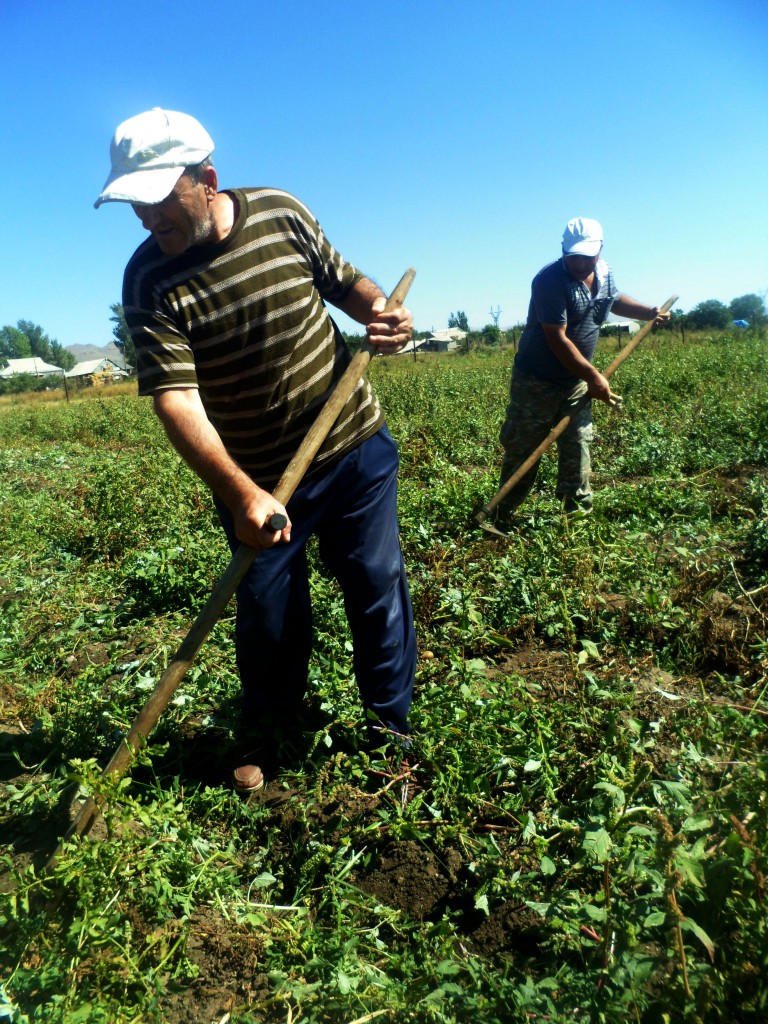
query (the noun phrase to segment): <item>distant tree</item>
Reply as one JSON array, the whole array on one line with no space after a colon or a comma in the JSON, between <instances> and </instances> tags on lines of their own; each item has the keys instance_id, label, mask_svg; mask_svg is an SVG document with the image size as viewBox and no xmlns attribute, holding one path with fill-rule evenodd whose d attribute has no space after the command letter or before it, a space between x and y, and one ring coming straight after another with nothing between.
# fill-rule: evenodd
<instances>
[{"instance_id":1,"label":"distant tree","mask_svg":"<svg viewBox=\"0 0 768 1024\"><path fill-rule=\"evenodd\" d=\"M0 328L0 360L5 364L10 359L27 358L33 356L29 338L16 327L7 325Z\"/></svg>"},{"instance_id":2,"label":"distant tree","mask_svg":"<svg viewBox=\"0 0 768 1024\"><path fill-rule=\"evenodd\" d=\"M110 304L112 315L109 320L114 323L113 331L114 343L123 356L126 367L136 367L136 352L130 330L125 319L123 306L119 303Z\"/></svg>"},{"instance_id":3,"label":"distant tree","mask_svg":"<svg viewBox=\"0 0 768 1024\"><path fill-rule=\"evenodd\" d=\"M38 378L34 374L26 373L15 373L13 376L0 380L0 394L6 395L30 392L41 389L41 382L44 378Z\"/></svg>"},{"instance_id":4,"label":"distant tree","mask_svg":"<svg viewBox=\"0 0 768 1024\"><path fill-rule=\"evenodd\" d=\"M500 344L502 332L500 328L494 324L487 324L482 330L481 335L482 339L485 344L494 346Z\"/></svg>"},{"instance_id":5,"label":"distant tree","mask_svg":"<svg viewBox=\"0 0 768 1024\"><path fill-rule=\"evenodd\" d=\"M764 301L759 295L752 293L734 299L730 302L729 309L731 320L744 320L753 326L765 324L768 319Z\"/></svg>"},{"instance_id":6,"label":"distant tree","mask_svg":"<svg viewBox=\"0 0 768 1024\"><path fill-rule=\"evenodd\" d=\"M696 306L687 314L686 319L687 326L696 329L703 329L710 328L721 329L726 327L732 318L728 307L718 300L704 300Z\"/></svg>"},{"instance_id":7,"label":"distant tree","mask_svg":"<svg viewBox=\"0 0 768 1024\"><path fill-rule=\"evenodd\" d=\"M0 358L5 360L34 357L64 369L71 369L77 360L56 339L50 339L42 327L30 321L19 320L16 328L8 326L0 328Z\"/></svg>"},{"instance_id":8,"label":"distant tree","mask_svg":"<svg viewBox=\"0 0 768 1024\"><path fill-rule=\"evenodd\" d=\"M688 325L687 320L687 314L678 308L670 310L670 320L659 329L661 330L674 331L678 333Z\"/></svg>"},{"instance_id":9,"label":"distant tree","mask_svg":"<svg viewBox=\"0 0 768 1024\"><path fill-rule=\"evenodd\" d=\"M51 362L52 358L51 347L51 340L42 327L30 321L23 320L19 320L17 326L20 331L27 336L30 342L32 356L36 357L47 362Z\"/></svg>"},{"instance_id":10,"label":"distant tree","mask_svg":"<svg viewBox=\"0 0 768 1024\"><path fill-rule=\"evenodd\" d=\"M343 336L348 348L352 354L357 352L366 338L366 334L363 334L342 332Z\"/></svg>"},{"instance_id":11,"label":"distant tree","mask_svg":"<svg viewBox=\"0 0 768 1024\"><path fill-rule=\"evenodd\" d=\"M63 375L59 373L40 375L33 373L16 373L10 377L0 380L0 395L18 394L32 392L38 392L63 389L64 385Z\"/></svg>"},{"instance_id":12,"label":"distant tree","mask_svg":"<svg viewBox=\"0 0 768 1024\"><path fill-rule=\"evenodd\" d=\"M449 316L448 321L448 328L457 328L468 332L469 328L467 314L463 311L460 310L455 313L452 312Z\"/></svg>"},{"instance_id":13,"label":"distant tree","mask_svg":"<svg viewBox=\"0 0 768 1024\"><path fill-rule=\"evenodd\" d=\"M51 359L51 363L66 370L72 369L77 361L74 355L57 341L53 340L50 344Z\"/></svg>"}]
</instances>

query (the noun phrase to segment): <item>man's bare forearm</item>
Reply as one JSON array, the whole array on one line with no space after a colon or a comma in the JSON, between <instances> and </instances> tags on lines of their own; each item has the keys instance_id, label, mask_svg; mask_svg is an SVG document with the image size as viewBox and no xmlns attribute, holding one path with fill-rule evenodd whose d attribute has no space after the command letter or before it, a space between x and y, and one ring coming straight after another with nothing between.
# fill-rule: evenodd
<instances>
[{"instance_id":1,"label":"man's bare forearm","mask_svg":"<svg viewBox=\"0 0 768 1024\"><path fill-rule=\"evenodd\" d=\"M360 278L340 306L347 315L366 326L368 339L371 345L381 354L391 354L400 351L412 336L413 324L411 312L402 305L383 313L387 299L379 287L367 277Z\"/></svg>"},{"instance_id":2,"label":"man's bare forearm","mask_svg":"<svg viewBox=\"0 0 768 1024\"><path fill-rule=\"evenodd\" d=\"M380 288L367 277L362 277L355 284L344 300L339 306L349 317L366 326L374 316L374 303L381 298L386 301L386 297Z\"/></svg>"},{"instance_id":3,"label":"man's bare forearm","mask_svg":"<svg viewBox=\"0 0 768 1024\"><path fill-rule=\"evenodd\" d=\"M669 321L670 313L660 313L659 308L642 303L622 293L612 305L611 312L622 317L647 321L654 321L657 326Z\"/></svg>"},{"instance_id":4,"label":"man's bare forearm","mask_svg":"<svg viewBox=\"0 0 768 1024\"><path fill-rule=\"evenodd\" d=\"M585 381L591 397L604 401L609 401L611 396L610 387L607 380L579 350L573 342L566 336L566 328L562 325L548 324L541 324L548 345L555 356L567 372Z\"/></svg>"},{"instance_id":5,"label":"man's bare forearm","mask_svg":"<svg viewBox=\"0 0 768 1024\"><path fill-rule=\"evenodd\" d=\"M173 447L190 467L229 508L249 494L257 486L234 461L227 452L217 432L208 419L200 402L197 391L191 389L160 392L154 399L155 410Z\"/></svg>"},{"instance_id":6,"label":"man's bare forearm","mask_svg":"<svg viewBox=\"0 0 768 1024\"><path fill-rule=\"evenodd\" d=\"M154 399L155 410L173 447L190 467L231 511L239 540L254 547L269 547L281 537L285 540L290 539L290 521L286 529L277 534L266 527L267 520L275 512L286 514L284 506L275 500L269 492L261 488L239 467L226 450L217 432L208 419L196 389L176 389L158 393Z\"/></svg>"}]
</instances>

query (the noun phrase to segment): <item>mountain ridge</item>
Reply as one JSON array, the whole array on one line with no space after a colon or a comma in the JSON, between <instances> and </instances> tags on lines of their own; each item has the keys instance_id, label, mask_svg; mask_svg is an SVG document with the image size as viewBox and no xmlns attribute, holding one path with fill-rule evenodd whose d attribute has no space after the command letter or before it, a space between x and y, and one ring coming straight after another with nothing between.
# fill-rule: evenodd
<instances>
[{"instance_id":1,"label":"mountain ridge","mask_svg":"<svg viewBox=\"0 0 768 1024\"><path fill-rule=\"evenodd\" d=\"M83 362L98 359L108 358L119 365L124 367L124 362L122 354L114 343L111 342L101 347L93 344L78 344L66 346L66 350L72 353L77 362Z\"/></svg>"}]
</instances>

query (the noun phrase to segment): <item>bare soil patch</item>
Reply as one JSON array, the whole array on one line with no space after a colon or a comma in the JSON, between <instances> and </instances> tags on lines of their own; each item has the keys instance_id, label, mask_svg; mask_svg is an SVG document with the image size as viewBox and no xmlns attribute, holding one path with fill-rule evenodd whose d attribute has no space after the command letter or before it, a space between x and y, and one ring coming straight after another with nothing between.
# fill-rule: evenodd
<instances>
[{"instance_id":1,"label":"bare soil patch","mask_svg":"<svg viewBox=\"0 0 768 1024\"><path fill-rule=\"evenodd\" d=\"M461 855L455 850L446 850L441 858L415 842L404 841L388 843L381 852L375 867L366 874L356 876L355 883L362 891L374 896L389 907L404 911L417 920L432 918L441 911L455 888L462 863Z\"/></svg>"},{"instance_id":2,"label":"bare soil patch","mask_svg":"<svg viewBox=\"0 0 768 1024\"><path fill-rule=\"evenodd\" d=\"M249 928L224 919L210 908L202 908L193 915L187 925L188 934L185 950L193 978L183 985L172 985L168 994L162 1002L165 1019L171 1024L193 1021L218 1021L237 1006L249 1006L267 1001L271 993L271 987L263 968L264 945L260 937Z\"/></svg>"}]
</instances>

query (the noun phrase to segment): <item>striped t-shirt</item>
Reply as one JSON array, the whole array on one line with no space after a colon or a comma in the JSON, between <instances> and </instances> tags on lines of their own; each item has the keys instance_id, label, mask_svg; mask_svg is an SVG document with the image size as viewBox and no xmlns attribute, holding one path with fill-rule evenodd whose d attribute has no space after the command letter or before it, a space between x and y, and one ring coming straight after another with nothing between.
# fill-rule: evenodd
<instances>
[{"instance_id":1,"label":"striped t-shirt","mask_svg":"<svg viewBox=\"0 0 768 1024\"><path fill-rule=\"evenodd\" d=\"M298 199L283 191L265 188L230 191L236 202L236 218L228 237L218 244L191 247L179 256L165 256L151 237L139 247L126 268L123 287L124 312L136 348L139 393L146 396L171 388L199 388L205 410L232 458L261 486L272 490L351 359L343 339L324 302L341 303L362 275L330 245L312 214ZM366 378L349 399L312 464L320 467L351 450L383 426L384 416Z\"/></svg>"}]
</instances>

